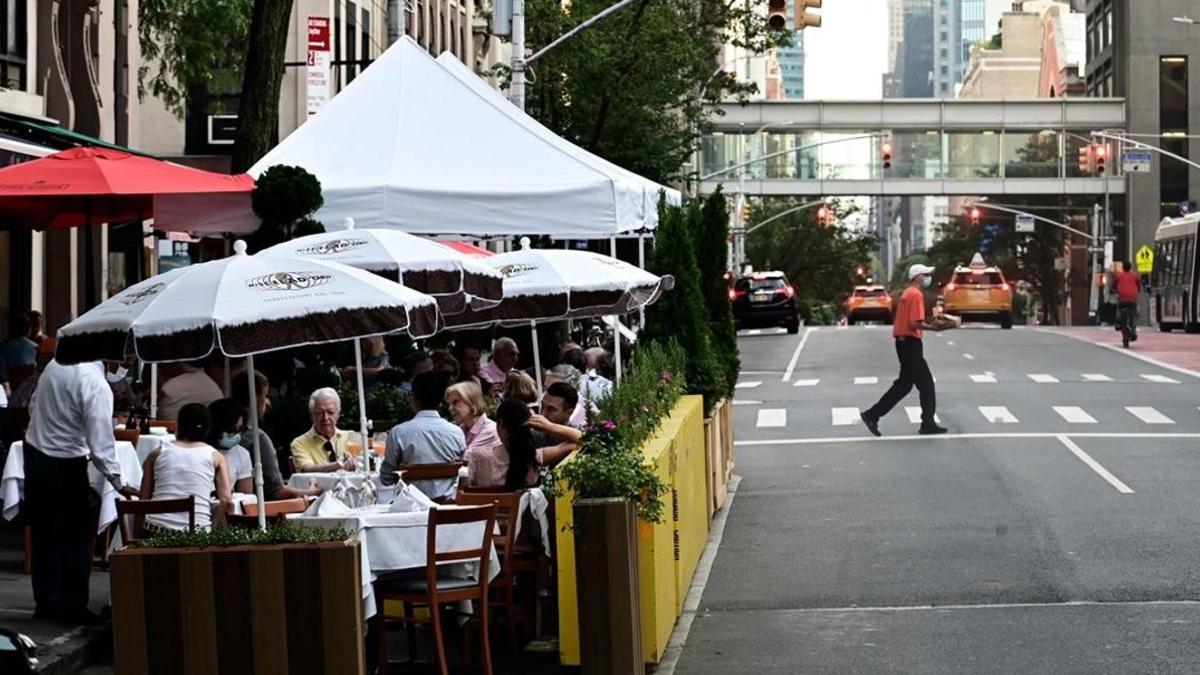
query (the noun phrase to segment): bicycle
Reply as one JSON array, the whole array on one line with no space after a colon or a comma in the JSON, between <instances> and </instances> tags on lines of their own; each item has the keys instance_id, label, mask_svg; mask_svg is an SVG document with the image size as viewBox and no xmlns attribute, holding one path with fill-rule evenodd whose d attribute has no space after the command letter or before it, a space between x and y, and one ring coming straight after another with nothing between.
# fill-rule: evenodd
<instances>
[{"instance_id":1,"label":"bicycle","mask_svg":"<svg viewBox=\"0 0 1200 675\"><path fill-rule=\"evenodd\" d=\"M1137 340L1136 326L1137 308L1136 303L1128 302L1120 302L1118 308L1118 327L1122 334L1122 343L1124 348L1129 349L1131 343Z\"/></svg>"}]
</instances>

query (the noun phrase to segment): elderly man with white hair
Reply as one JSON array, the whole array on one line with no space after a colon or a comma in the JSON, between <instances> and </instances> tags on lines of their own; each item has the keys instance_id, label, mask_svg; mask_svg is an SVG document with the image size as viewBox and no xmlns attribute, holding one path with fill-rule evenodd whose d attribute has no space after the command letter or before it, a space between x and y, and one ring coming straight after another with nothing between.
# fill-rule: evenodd
<instances>
[{"instance_id":1,"label":"elderly man with white hair","mask_svg":"<svg viewBox=\"0 0 1200 675\"><path fill-rule=\"evenodd\" d=\"M350 432L338 429L337 425L341 412L340 398L336 390L327 387L315 390L308 401L312 422L312 428L292 441L291 446L292 463L296 472L329 472L341 469L355 470L355 459L349 454L347 448Z\"/></svg>"}]
</instances>

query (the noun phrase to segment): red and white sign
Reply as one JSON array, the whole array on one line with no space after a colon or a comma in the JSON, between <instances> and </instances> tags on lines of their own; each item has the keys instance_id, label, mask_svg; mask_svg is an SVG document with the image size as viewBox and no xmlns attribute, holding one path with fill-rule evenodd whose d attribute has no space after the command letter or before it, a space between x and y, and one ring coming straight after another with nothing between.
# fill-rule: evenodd
<instances>
[{"instance_id":1,"label":"red and white sign","mask_svg":"<svg viewBox=\"0 0 1200 675\"><path fill-rule=\"evenodd\" d=\"M308 16L307 21L307 114L312 117L329 100L331 92L330 80L331 66L331 36L330 19L326 16Z\"/></svg>"}]
</instances>

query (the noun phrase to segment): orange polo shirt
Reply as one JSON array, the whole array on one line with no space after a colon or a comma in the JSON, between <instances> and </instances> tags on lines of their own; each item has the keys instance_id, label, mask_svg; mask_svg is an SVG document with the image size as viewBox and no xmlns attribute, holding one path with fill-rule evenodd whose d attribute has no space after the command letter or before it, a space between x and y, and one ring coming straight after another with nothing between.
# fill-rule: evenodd
<instances>
[{"instance_id":1,"label":"orange polo shirt","mask_svg":"<svg viewBox=\"0 0 1200 675\"><path fill-rule=\"evenodd\" d=\"M912 329L911 324L915 321L923 321L925 317L925 308L924 295L918 288L910 285L902 294L893 321L893 337L909 337L919 339L923 337L923 329Z\"/></svg>"}]
</instances>

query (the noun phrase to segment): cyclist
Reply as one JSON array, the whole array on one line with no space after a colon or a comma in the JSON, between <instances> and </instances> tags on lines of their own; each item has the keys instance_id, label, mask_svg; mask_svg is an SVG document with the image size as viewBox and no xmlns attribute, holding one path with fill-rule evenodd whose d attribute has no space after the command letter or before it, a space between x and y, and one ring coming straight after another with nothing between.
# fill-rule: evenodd
<instances>
[{"instance_id":1,"label":"cyclist","mask_svg":"<svg viewBox=\"0 0 1200 675\"><path fill-rule=\"evenodd\" d=\"M1131 342L1137 340L1136 328L1137 324L1137 302L1141 289L1140 278L1138 274L1132 271L1130 262L1126 260L1121 263L1122 271L1115 273L1113 286L1118 299L1118 326L1129 326Z\"/></svg>"}]
</instances>

